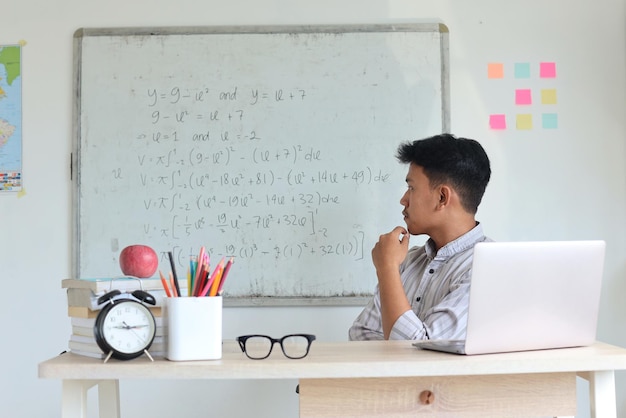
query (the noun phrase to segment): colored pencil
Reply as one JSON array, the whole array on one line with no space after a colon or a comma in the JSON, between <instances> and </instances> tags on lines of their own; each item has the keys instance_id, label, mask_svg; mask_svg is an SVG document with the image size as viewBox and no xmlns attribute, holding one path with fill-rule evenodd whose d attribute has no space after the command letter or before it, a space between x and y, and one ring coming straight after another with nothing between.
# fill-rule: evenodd
<instances>
[{"instance_id":1,"label":"colored pencil","mask_svg":"<svg viewBox=\"0 0 626 418\"><path fill-rule=\"evenodd\" d=\"M221 277L221 278L217 292L217 295L221 295L223 286L227 276L231 267L234 262L234 257L230 257L230 258L227 264Z\"/></svg>"},{"instance_id":2,"label":"colored pencil","mask_svg":"<svg viewBox=\"0 0 626 418\"><path fill-rule=\"evenodd\" d=\"M223 257L219 264L214 273L216 275L215 279L210 287L209 296L215 296L217 295L217 291L221 280L222 275L224 271L224 259Z\"/></svg>"},{"instance_id":3,"label":"colored pencil","mask_svg":"<svg viewBox=\"0 0 626 418\"><path fill-rule=\"evenodd\" d=\"M161 271L159 271L159 274L161 279L162 285L164 289L167 296L167 297L171 297L172 296L166 279Z\"/></svg>"},{"instance_id":4,"label":"colored pencil","mask_svg":"<svg viewBox=\"0 0 626 418\"><path fill-rule=\"evenodd\" d=\"M172 293L173 297L178 297L180 296L177 290L175 283L175 279L172 272L169 273L170 282L172 289Z\"/></svg>"},{"instance_id":5,"label":"colored pencil","mask_svg":"<svg viewBox=\"0 0 626 418\"><path fill-rule=\"evenodd\" d=\"M171 251L167 253L169 254L168 255L171 267L173 278L174 288L176 291L176 296L180 296L181 295L179 283L174 261L173 253Z\"/></svg>"}]
</instances>

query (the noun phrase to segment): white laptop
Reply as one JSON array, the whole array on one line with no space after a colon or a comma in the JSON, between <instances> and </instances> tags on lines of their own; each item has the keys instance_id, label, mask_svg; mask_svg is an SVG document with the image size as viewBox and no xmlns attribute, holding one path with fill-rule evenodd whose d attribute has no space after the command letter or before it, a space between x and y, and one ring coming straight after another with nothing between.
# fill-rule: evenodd
<instances>
[{"instance_id":1,"label":"white laptop","mask_svg":"<svg viewBox=\"0 0 626 418\"><path fill-rule=\"evenodd\" d=\"M489 242L476 244L474 250L466 340L416 340L413 345L419 348L469 355L582 346L589 345L595 341L604 263L605 241L547 241L543 242Z\"/></svg>"}]
</instances>

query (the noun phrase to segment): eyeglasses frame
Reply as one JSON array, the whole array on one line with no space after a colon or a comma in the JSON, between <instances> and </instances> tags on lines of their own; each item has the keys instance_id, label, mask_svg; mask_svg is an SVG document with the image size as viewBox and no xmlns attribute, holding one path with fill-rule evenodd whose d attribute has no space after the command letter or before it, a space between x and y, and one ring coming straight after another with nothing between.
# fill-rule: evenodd
<instances>
[{"instance_id":1,"label":"eyeglasses frame","mask_svg":"<svg viewBox=\"0 0 626 418\"><path fill-rule=\"evenodd\" d=\"M308 355L312 342L316 340L316 336L312 334L289 334L277 339L266 335L256 334L249 335L238 336L236 339L243 353L249 358L253 360L262 360L268 358L271 354L275 343L279 343L284 356L290 359L302 359ZM271 343L271 345L268 354L264 357L251 357L246 350L246 341L254 337L262 337L268 339ZM282 342L291 337L303 337L307 339L307 346L306 351L303 356L294 357L287 355Z\"/></svg>"}]
</instances>

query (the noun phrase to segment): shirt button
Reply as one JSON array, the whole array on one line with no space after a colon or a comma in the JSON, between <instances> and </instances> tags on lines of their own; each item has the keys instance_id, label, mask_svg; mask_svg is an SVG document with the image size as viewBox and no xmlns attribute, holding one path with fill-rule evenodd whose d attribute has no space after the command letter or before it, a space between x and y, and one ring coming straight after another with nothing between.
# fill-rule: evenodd
<instances>
[{"instance_id":1,"label":"shirt button","mask_svg":"<svg viewBox=\"0 0 626 418\"><path fill-rule=\"evenodd\" d=\"M421 297L418 296L416 299L416 302L420 302L421 298Z\"/></svg>"},{"instance_id":2,"label":"shirt button","mask_svg":"<svg viewBox=\"0 0 626 418\"><path fill-rule=\"evenodd\" d=\"M430 269L429 272L431 274L432 274L436 271L434 269Z\"/></svg>"}]
</instances>

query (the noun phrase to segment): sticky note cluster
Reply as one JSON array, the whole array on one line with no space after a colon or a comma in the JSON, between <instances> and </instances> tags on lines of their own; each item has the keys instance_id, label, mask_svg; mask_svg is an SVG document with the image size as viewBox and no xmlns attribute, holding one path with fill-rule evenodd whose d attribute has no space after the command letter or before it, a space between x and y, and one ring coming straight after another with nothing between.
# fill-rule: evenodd
<instances>
[{"instance_id":1,"label":"sticky note cluster","mask_svg":"<svg viewBox=\"0 0 626 418\"><path fill-rule=\"evenodd\" d=\"M514 86L511 98L514 104L514 112L510 115L503 113L493 113L489 115L489 128L496 130L507 130L507 120L513 123L517 130L528 130L533 129L533 117L537 114L532 112L539 109L539 124L544 129L556 129L558 125L558 116L552 108L557 104L557 88L548 87L532 88L538 79L544 79L548 80L557 78L556 62L541 62L532 64L528 62L522 62L514 63L510 68L503 63L488 63L487 70L487 77L491 80L513 79L518 88Z\"/></svg>"}]
</instances>

